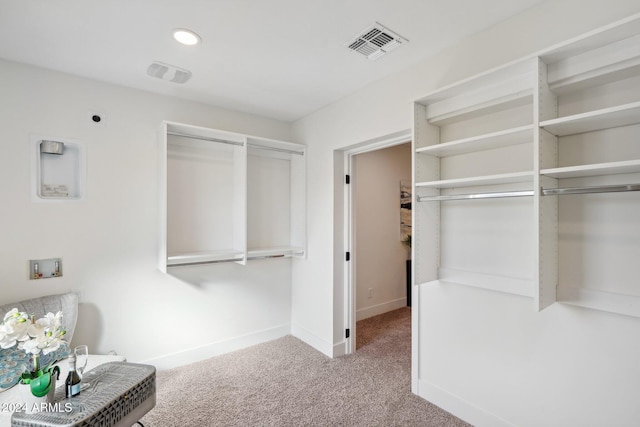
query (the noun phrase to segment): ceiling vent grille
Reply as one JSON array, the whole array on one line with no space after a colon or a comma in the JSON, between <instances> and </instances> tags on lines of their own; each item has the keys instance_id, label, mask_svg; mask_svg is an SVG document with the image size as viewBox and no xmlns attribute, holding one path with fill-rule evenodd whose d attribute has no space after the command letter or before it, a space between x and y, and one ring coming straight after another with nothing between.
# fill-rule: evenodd
<instances>
[{"instance_id":1,"label":"ceiling vent grille","mask_svg":"<svg viewBox=\"0 0 640 427\"><path fill-rule=\"evenodd\" d=\"M183 69L172 65L159 62L154 62L147 68L147 74L153 77L172 82L182 84L187 82L191 78L192 74L189 70Z\"/></svg>"},{"instance_id":2,"label":"ceiling vent grille","mask_svg":"<svg viewBox=\"0 0 640 427\"><path fill-rule=\"evenodd\" d=\"M372 60L376 59L401 45L408 42L408 40L380 24L376 22L375 24L369 27L358 35L352 40L347 45L350 50L361 54Z\"/></svg>"}]
</instances>

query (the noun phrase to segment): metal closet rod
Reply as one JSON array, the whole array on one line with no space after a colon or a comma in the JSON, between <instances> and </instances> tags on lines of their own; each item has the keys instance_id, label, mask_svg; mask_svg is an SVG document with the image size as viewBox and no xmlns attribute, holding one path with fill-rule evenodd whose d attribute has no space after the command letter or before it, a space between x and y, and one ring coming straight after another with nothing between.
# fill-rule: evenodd
<instances>
[{"instance_id":1,"label":"metal closet rod","mask_svg":"<svg viewBox=\"0 0 640 427\"><path fill-rule=\"evenodd\" d=\"M168 268L198 265L203 265L221 263L242 261L242 258L227 258L223 259L204 261L188 262L172 264L167 266ZM261 255L249 256L245 259L250 260L255 260L266 259L279 258L290 257L296 255L302 255L304 252L298 252L289 254L265 255Z\"/></svg>"},{"instance_id":2,"label":"metal closet rod","mask_svg":"<svg viewBox=\"0 0 640 427\"><path fill-rule=\"evenodd\" d=\"M542 194L546 196L549 195L562 195L577 194L600 193L621 192L636 191L640 191L640 184L625 184L621 185L590 186L578 187L556 188L542 189Z\"/></svg>"},{"instance_id":3,"label":"metal closet rod","mask_svg":"<svg viewBox=\"0 0 640 427\"><path fill-rule=\"evenodd\" d=\"M553 195L584 194L593 193L627 192L632 191L640 191L640 184L626 184L622 185L591 186L579 187L541 189L544 196ZM524 191L512 191L468 194L447 195L433 196L419 196L417 202L433 201L464 200L478 199L501 198L515 197L534 196L534 190L526 190Z\"/></svg>"},{"instance_id":4,"label":"metal closet rod","mask_svg":"<svg viewBox=\"0 0 640 427\"><path fill-rule=\"evenodd\" d=\"M189 262L177 263L169 265L167 265L167 268L180 267L188 266L203 265L220 263L233 262L242 261L242 259L234 258L231 258L227 259L213 260L205 261Z\"/></svg>"},{"instance_id":5,"label":"metal closet rod","mask_svg":"<svg viewBox=\"0 0 640 427\"><path fill-rule=\"evenodd\" d=\"M200 136L193 135L176 132L170 132L172 131L166 133L169 135L200 140L216 142L239 146L244 146L244 142L226 140L217 138Z\"/></svg>"},{"instance_id":6,"label":"metal closet rod","mask_svg":"<svg viewBox=\"0 0 640 427\"><path fill-rule=\"evenodd\" d=\"M526 190L524 191L512 191L496 192L484 193L464 194L452 195L430 196L424 196L418 197L418 202L433 201L463 200L479 199L502 198L532 196L534 195L534 190Z\"/></svg>"}]
</instances>

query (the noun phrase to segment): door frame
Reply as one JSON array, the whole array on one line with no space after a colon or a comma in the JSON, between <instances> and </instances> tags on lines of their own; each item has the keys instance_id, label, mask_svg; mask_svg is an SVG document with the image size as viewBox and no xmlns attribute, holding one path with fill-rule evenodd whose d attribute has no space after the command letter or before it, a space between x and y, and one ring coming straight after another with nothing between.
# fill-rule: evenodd
<instances>
[{"instance_id":1,"label":"door frame","mask_svg":"<svg viewBox=\"0 0 640 427\"><path fill-rule=\"evenodd\" d=\"M350 252L350 261L344 258L344 304L343 311L344 325L350 330L349 337L345 339L344 354L352 354L356 349L356 300L355 253L354 240L355 236L354 197L353 185L343 180L344 184L343 217L344 230L343 243L346 252ZM413 137L410 129L363 142L348 147L343 150L343 166L345 175L352 175L354 156L411 142ZM339 306L334 309L339 311Z\"/></svg>"}]
</instances>

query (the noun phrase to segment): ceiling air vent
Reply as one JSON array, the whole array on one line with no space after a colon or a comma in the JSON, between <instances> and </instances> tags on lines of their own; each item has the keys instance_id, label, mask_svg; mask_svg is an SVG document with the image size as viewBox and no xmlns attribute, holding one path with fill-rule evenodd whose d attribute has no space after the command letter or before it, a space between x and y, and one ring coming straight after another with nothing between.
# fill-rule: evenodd
<instances>
[{"instance_id":1,"label":"ceiling air vent","mask_svg":"<svg viewBox=\"0 0 640 427\"><path fill-rule=\"evenodd\" d=\"M147 74L153 77L180 84L185 83L191 78L192 74L189 70L183 69L172 65L159 62L154 62L147 68Z\"/></svg>"},{"instance_id":2,"label":"ceiling air vent","mask_svg":"<svg viewBox=\"0 0 640 427\"><path fill-rule=\"evenodd\" d=\"M408 42L408 40L380 24L376 22L375 24L365 30L348 43L348 48L365 56L371 60L376 59L394 49L404 43Z\"/></svg>"}]
</instances>

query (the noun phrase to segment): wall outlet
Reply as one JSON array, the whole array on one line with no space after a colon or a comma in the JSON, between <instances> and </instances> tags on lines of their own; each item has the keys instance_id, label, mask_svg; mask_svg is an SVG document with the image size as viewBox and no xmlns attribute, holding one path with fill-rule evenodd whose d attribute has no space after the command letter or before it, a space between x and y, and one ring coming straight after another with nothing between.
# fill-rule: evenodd
<instances>
[{"instance_id":1,"label":"wall outlet","mask_svg":"<svg viewBox=\"0 0 640 427\"><path fill-rule=\"evenodd\" d=\"M368 288L368 298L372 298L373 296L373 290L372 288Z\"/></svg>"}]
</instances>

